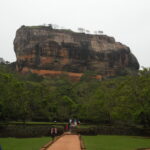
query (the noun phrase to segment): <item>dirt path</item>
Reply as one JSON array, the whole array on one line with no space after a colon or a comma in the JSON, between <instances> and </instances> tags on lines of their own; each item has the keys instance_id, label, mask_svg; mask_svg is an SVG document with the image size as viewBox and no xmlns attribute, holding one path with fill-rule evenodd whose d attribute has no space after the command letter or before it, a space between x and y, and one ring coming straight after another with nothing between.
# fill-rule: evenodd
<instances>
[{"instance_id":1,"label":"dirt path","mask_svg":"<svg viewBox=\"0 0 150 150\"><path fill-rule=\"evenodd\" d=\"M46 149L49 150L81 150L80 146L80 142L79 137L78 135L66 135L64 136L63 136L60 138L48 148Z\"/></svg>"}]
</instances>

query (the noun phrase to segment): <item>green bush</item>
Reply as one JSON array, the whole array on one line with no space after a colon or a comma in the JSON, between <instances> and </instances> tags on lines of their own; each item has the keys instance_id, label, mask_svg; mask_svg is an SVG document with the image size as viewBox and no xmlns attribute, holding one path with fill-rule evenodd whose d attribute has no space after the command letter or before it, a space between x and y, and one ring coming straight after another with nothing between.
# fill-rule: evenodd
<instances>
[{"instance_id":1,"label":"green bush","mask_svg":"<svg viewBox=\"0 0 150 150\"><path fill-rule=\"evenodd\" d=\"M130 127L125 127L121 126L123 127L119 126L121 127L113 126L100 125L96 126L93 126L85 128L80 128L80 127L76 129L75 128L75 132L76 132L82 135L99 135L97 134L102 135L133 135L148 136L150 135L150 128L144 129L146 128Z\"/></svg>"},{"instance_id":2,"label":"green bush","mask_svg":"<svg viewBox=\"0 0 150 150\"><path fill-rule=\"evenodd\" d=\"M0 126L0 137L35 137L50 136L50 132L51 126L43 125L9 125L5 126ZM61 135L63 132L63 127L59 127L61 126L57 127L58 129L58 135Z\"/></svg>"}]
</instances>

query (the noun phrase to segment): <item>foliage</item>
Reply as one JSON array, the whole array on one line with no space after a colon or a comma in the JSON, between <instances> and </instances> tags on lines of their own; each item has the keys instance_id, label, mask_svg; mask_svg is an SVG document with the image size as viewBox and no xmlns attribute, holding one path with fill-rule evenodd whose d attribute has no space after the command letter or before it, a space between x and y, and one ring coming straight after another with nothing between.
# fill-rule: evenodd
<instances>
[{"instance_id":1,"label":"foliage","mask_svg":"<svg viewBox=\"0 0 150 150\"><path fill-rule=\"evenodd\" d=\"M37 137L50 136L50 130L52 125L47 125L33 124L35 125L29 124L31 125L27 124L17 124L15 125L1 125L0 128L0 137L15 137L19 138L26 137ZM54 126L57 127L58 131L58 135L61 135L63 132L63 126L57 125Z\"/></svg>"},{"instance_id":2,"label":"foliage","mask_svg":"<svg viewBox=\"0 0 150 150\"><path fill-rule=\"evenodd\" d=\"M132 74L104 80L100 81L90 77L90 73L85 73L84 77L78 82L73 82L66 78L66 76L62 76L54 78L50 77L46 77L44 78L35 74L21 75L12 71L8 65L0 65L0 121L6 122L11 121L55 121L68 121L69 118L77 118L81 121L93 123L110 124L117 124L127 126L135 126L140 125L144 127L150 127L150 73L149 69L145 68L137 74Z\"/></svg>"}]
</instances>

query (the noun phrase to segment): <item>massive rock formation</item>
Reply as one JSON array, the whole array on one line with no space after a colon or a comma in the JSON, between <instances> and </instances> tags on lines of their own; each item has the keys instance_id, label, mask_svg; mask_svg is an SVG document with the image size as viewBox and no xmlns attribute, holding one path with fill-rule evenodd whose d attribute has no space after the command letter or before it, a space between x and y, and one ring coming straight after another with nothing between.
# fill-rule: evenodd
<instances>
[{"instance_id":1,"label":"massive rock formation","mask_svg":"<svg viewBox=\"0 0 150 150\"><path fill-rule=\"evenodd\" d=\"M44 75L49 74L56 74L67 73L71 76L76 76L80 77L84 72L88 71L92 71L102 76L113 76L117 75L117 73L126 68L135 69L135 70L139 69L139 64L137 60L128 47L118 42L116 42L114 38L104 35L94 35L82 33L78 33L68 30L63 30L53 29L50 27L37 26L33 27L22 26L21 28L17 30L16 35L14 42L14 49L16 54L17 60L17 70L23 73L27 72L31 72L40 74Z\"/></svg>"}]
</instances>

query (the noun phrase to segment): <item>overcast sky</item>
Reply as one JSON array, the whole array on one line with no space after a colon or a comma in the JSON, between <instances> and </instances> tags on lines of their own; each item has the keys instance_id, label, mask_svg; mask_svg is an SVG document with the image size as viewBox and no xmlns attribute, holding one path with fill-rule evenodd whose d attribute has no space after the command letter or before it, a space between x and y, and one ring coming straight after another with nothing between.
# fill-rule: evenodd
<instances>
[{"instance_id":1,"label":"overcast sky","mask_svg":"<svg viewBox=\"0 0 150 150\"><path fill-rule=\"evenodd\" d=\"M130 47L130 48L133 53L137 58L141 66L150 67L150 30L150 0L0 0L0 56L7 60L11 62L16 60L15 54L13 48L13 41L15 37L16 30L22 25L32 25L53 24L57 24L62 27L69 28L77 32L77 27L82 27L87 29L92 32L96 30L100 30L104 31L104 34L115 37L116 41L122 42L124 44Z\"/></svg>"}]
</instances>

